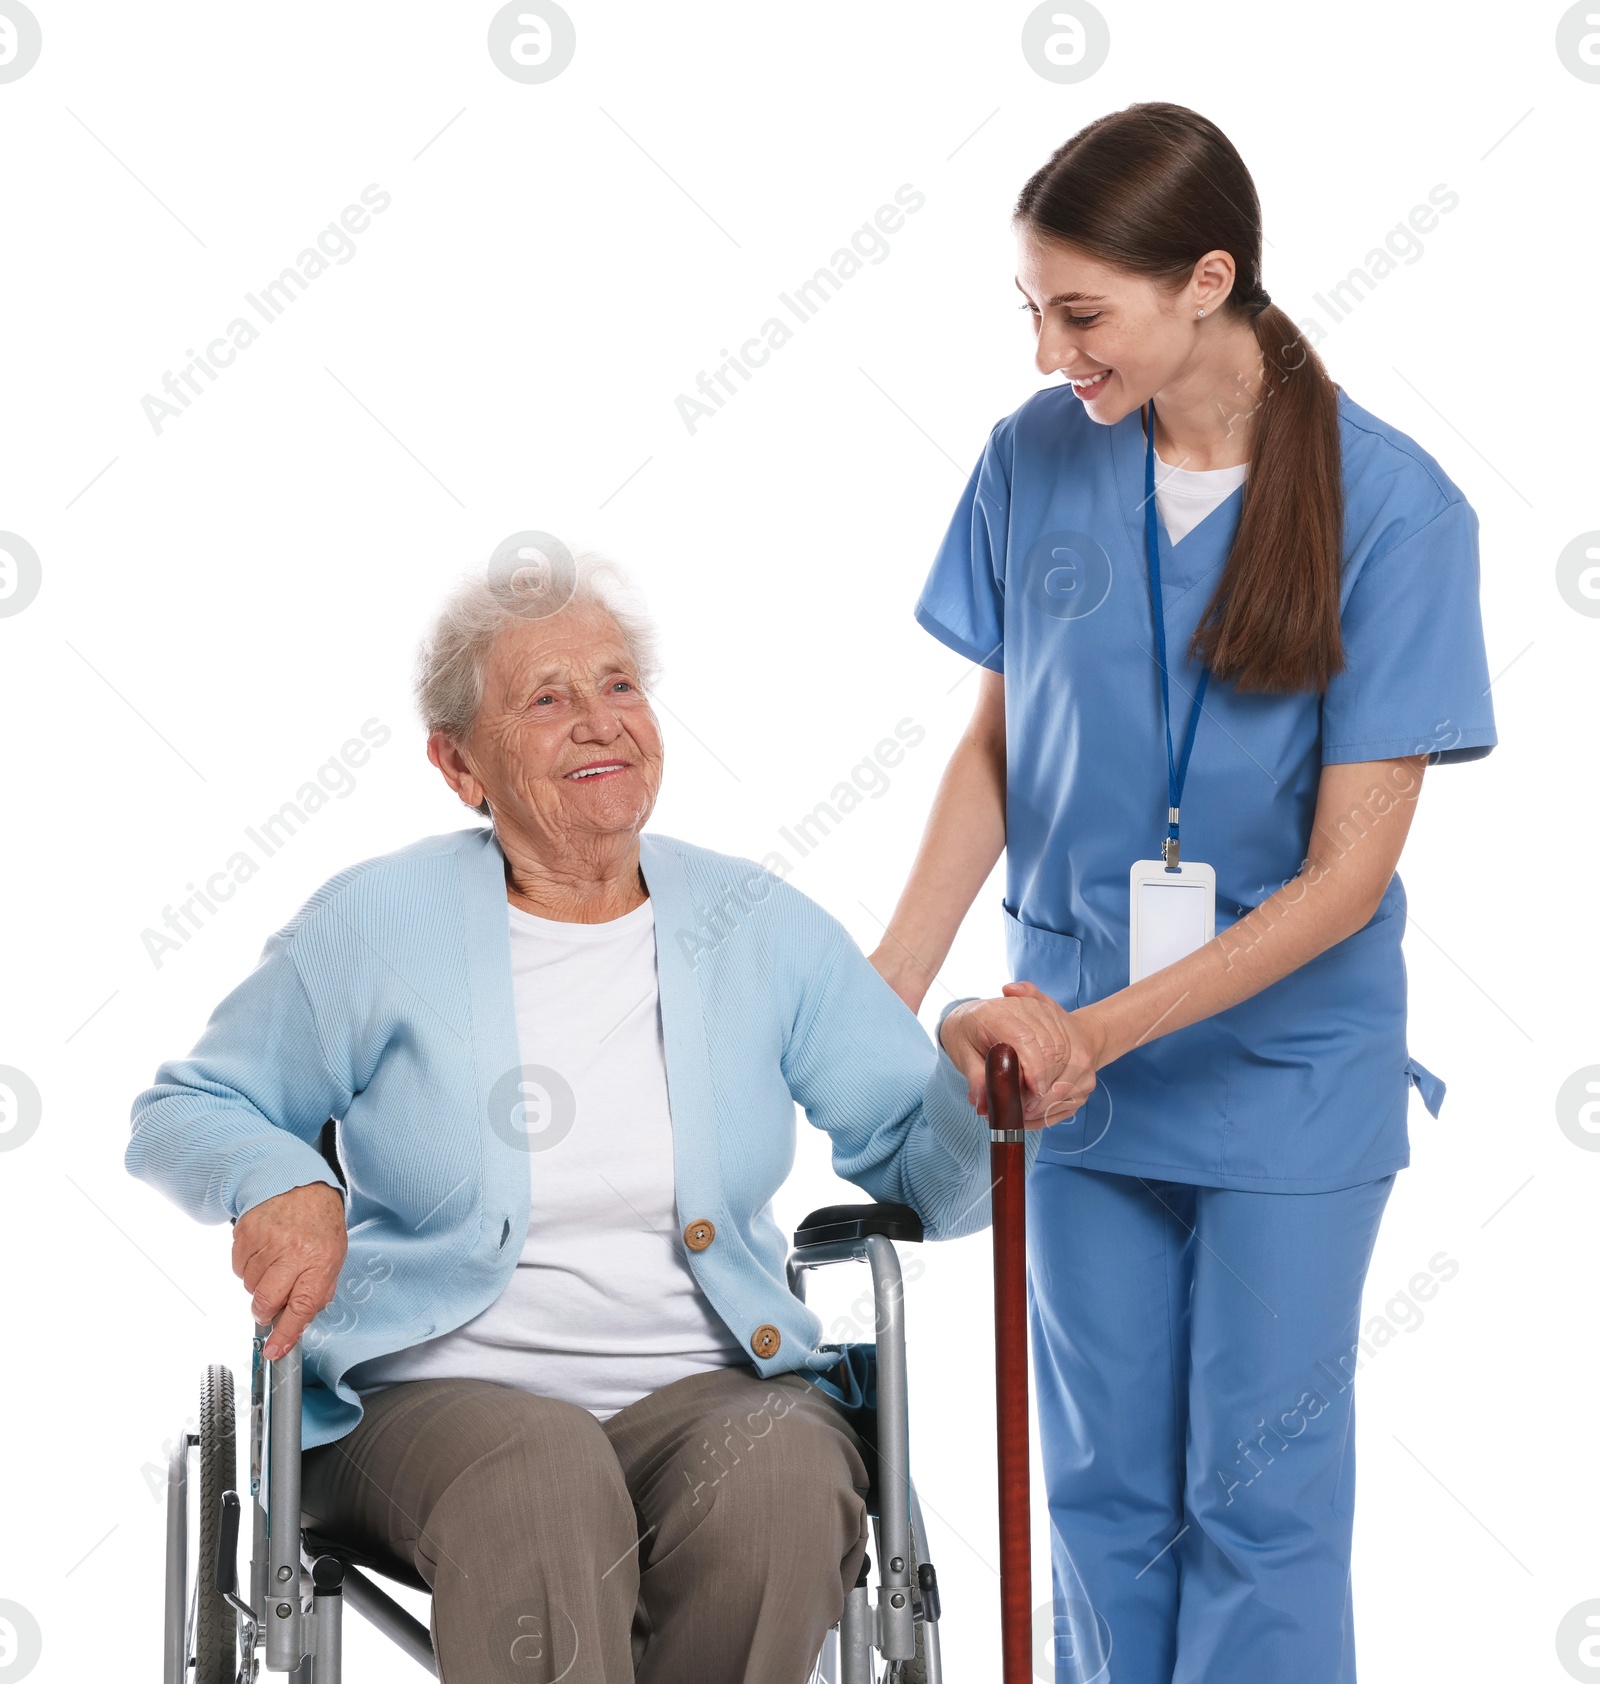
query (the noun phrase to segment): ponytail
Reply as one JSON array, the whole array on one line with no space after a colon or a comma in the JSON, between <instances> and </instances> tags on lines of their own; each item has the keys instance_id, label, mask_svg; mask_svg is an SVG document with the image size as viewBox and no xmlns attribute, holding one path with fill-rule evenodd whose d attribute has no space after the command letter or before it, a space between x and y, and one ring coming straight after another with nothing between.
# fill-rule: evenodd
<instances>
[{"instance_id":1,"label":"ponytail","mask_svg":"<svg viewBox=\"0 0 1600 1684\"><path fill-rule=\"evenodd\" d=\"M1192 640L1191 655L1243 692L1321 691L1344 665L1340 627L1340 589L1343 542L1343 491L1336 388L1313 349L1285 312L1270 304L1250 320L1263 358L1263 382L1240 521L1225 568Z\"/></svg>"}]
</instances>

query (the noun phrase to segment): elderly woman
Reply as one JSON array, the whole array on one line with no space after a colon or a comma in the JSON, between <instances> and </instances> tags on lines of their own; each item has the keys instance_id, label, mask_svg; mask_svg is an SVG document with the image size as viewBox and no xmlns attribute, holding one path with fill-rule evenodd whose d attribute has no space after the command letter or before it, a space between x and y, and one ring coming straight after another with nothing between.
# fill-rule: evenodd
<instances>
[{"instance_id":1,"label":"elderly woman","mask_svg":"<svg viewBox=\"0 0 1600 1684\"><path fill-rule=\"evenodd\" d=\"M491 825L428 838L335 875L267 945L257 969L219 1005L191 1056L165 1065L135 1103L127 1166L204 1223L236 1218L232 1258L276 1358L305 1336L303 1504L309 1524L417 1573L432 1589L432 1641L450 1684L501 1678L513 1642L521 1678L799 1684L855 1580L868 1536L861 1443L814 1379L838 1359L818 1349L820 1323L785 1283L786 1248L770 1205L794 1159L796 1101L830 1135L835 1169L875 1198L913 1205L933 1239L968 1234L989 1221L986 1129L976 1113L984 1053L1000 1038L1018 1046L1033 1125L1077 1109L1064 1047L1035 999L960 1002L943 1016L938 1049L832 916L760 866L647 832L664 754L650 701L654 640L608 564L584 555L569 569L466 582L448 603L421 654L417 685L431 762ZM315 1143L336 1117L347 1195Z\"/></svg>"}]
</instances>

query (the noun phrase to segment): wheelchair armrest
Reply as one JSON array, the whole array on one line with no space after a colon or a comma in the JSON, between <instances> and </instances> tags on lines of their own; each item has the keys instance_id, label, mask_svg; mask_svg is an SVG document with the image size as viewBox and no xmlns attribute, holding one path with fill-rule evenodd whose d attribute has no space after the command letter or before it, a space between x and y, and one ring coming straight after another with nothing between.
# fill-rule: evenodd
<instances>
[{"instance_id":1,"label":"wheelchair armrest","mask_svg":"<svg viewBox=\"0 0 1600 1684\"><path fill-rule=\"evenodd\" d=\"M866 1203L825 1206L807 1215L795 1231L792 1263L805 1267L861 1255L861 1243L874 1234L895 1241L921 1242L924 1238L923 1222L915 1210L899 1202Z\"/></svg>"}]
</instances>

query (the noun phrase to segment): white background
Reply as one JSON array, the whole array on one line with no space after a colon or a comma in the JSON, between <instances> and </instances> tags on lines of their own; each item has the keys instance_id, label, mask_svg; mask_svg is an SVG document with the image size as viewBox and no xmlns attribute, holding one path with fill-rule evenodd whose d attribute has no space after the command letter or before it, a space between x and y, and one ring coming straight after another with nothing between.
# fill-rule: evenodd
<instances>
[{"instance_id":1,"label":"white background","mask_svg":"<svg viewBox=\"0 0 1600 1684\"><path fill-rule=\"evenodd\" d=\"M1265 284L1294 316L1322 322L1321 355L1351 396L1433 452L1481 516L1484 612L1500 746L1486 761L1431 771L1405 857L1412 1052L1450 1084L1440 1120L1412 1101L1413 1162L1393 1195L1370 1274L1367 1318L1413 1319L1396 1295L1441 1250L1460 1270L1361 1375L1355 1593L1363 1681L1558 1679L1557 1623L1600 1589L1593 1534L1594 1220L1600 1163L1557 1126L1557 1089L1599 1056L1591 973L1595 622L1558 594L1555 559L1595 516L1592 166L1600 88L1563 67L1551 7L1103 3L1112 38L1105 67L1077 86L1045 81L1018 47L1026 7L571 4L578 52L553 82L519 85L490 62L487 5L40 5L43 56L0 94L7 225L0 521L41 556L38 598L0 623L5 819L1 1060L38 1084L43 1123L0 1161L0 1268L5 1284L0 1598L24 1605L44 1633L37 1680L155 1676L160 1643L163 1445L192 1413L205 1362L247 1370L248 1304L228 1265L230 1230L199 1227L122 1169L130 1102L319 882L346 864L469 821L425 760L407 691L413 645L445 586L521 527L604 548L629 567L663 624L668 772L652 828L758 858L906 717L927 739L793 874L870 949L904 879L938 776L974 699L968 667L913 625L910 608L986 431L1039 385L1013 279L1009 208L1025 178L1082 123L1137 99L1175 99L1219 121L1253 170L1266 214ZM947 1673L959 1684L998 1676L988 1236L927 1248L911 1294L914 1455L944 1588ZM178 953L156 968L140 937L372 717L392 741ZM722 412L689 434L673 403L909 182L927 202ZM278 322L264 327L245 304L373 182L393 201ZM1461 203L1336 327L1314 305L1442 182ZM140 399L241 314L262 337L158 435ZM926 1008L1004 981L997 876L980 899ZM805 1127L780 1222L840 1195L821 1138ZM351 1619L352 1677L411 1675L373 1632ZM845 1314L866 1273L833 1271L814 1301ZM1048 1594L1042 1489L1036 1485L1036 1601Z\"/></svg>"}]
</instances>

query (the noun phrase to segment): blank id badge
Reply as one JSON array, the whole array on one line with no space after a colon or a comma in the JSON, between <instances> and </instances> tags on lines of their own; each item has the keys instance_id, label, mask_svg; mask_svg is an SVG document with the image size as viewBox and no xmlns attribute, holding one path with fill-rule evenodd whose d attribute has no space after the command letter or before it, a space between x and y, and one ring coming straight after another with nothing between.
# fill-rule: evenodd
<instances>
[{"instance_id":1,"label":"blank id badge","mask_svg":"<svg viewBox=\"0 0 1600 1684\"><path fill-rule=\"evenodd\" d=\"M1175 870L1169 870L1161 859L1135 861L1130 870L1130 984L1166 967L1206 944L1215 934L1215 872L1208 863L1182 860Z\"/></svg>"}]
</instances>

